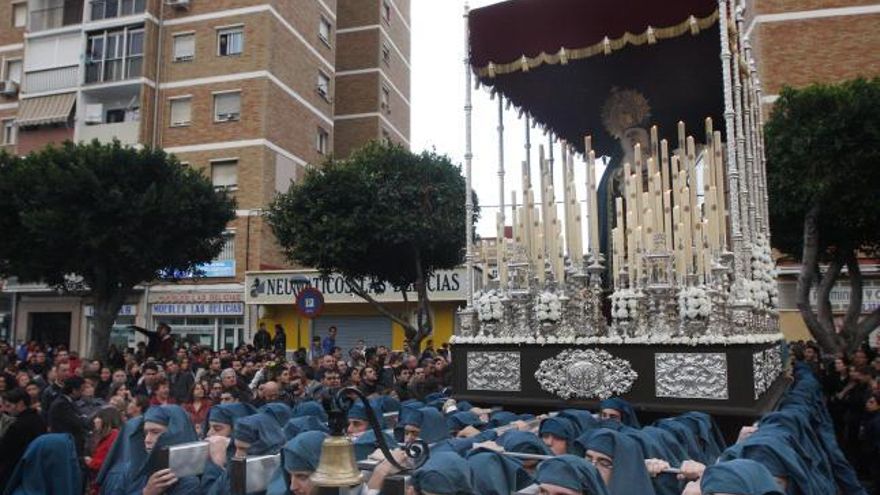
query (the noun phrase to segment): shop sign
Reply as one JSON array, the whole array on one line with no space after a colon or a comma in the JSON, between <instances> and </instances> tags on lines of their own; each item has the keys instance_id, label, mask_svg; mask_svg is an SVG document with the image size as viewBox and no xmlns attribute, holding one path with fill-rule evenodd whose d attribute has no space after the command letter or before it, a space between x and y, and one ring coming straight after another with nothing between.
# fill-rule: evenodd
<instances>
[{"instance_id":1,"label":"shop sign","mask_svg":"<svg viewBox=\"0 0 880 495\"><path fill-rule=\"evenodd\" d=\"M880 306L880 280L866 280L863 282L862 295L862 313L865 314L873 311ZM834 312L845 312L848 308L852 291L848 281L841 281L836 283L829 294L829 298ZM810 293L812 305L816 305L816 292L815 289Z\"/></svg>"},{"instance_id":2,"label":"shop sign","mask_svg":"<svg viewBox=\"0 0 880 495\"><path fill-rule=\"evenodd\" d=\"M121 307L119 311L118 316L133 316L137 315L137 305L126 304ZM84 313L87 318L91 318L94 317L94 305L85 305L84 308Z\"/></svg>"},{"instance_id":3,"label":"shop sign","mask_svg":"<svg viewBox=\"0 0 880 495\"><path fill-rule=\"evenodd\" d=\"M199 292L188 291L184 292L152 292L149 299L151 303L200 303L223 302L243 302L243 295L239 292Z\"/></svg>"},{"instance_id":4,"label":"shop sign","mask_svg":"<svg viewBox=\"0 0 880 495\"><path fill-rule=\"evenodd\" d=\"M235 277L236 267L235 260L216 260L211 262L198 265L197 269L201 272L197 277L204 278L224 278ZM161 278L172 279L187 279L196 278L195 274L191 271L180 271L172 272L168 271L161 274Z\"/></svg>"},{"instance_id":5,"label":"shop sign","mask_svg":"<svg viewBox=\"0 0 880 495\"><path fill-rule=\"evenodd\" d=\"M239 316L244 314L244 304L240 302L229 302L225 303L183 303L179 304L169 303L157 303L151 305L152 314L156 315L175 316L179 315L194 316L206 315L217 316L232 315Z\"/></svg>"},{"instance_id":6,"label":"shop sign","mask_svg":"<svg viewBox=\"0 0 880 495\"><path fill-rule=\"evenodd\" d=\"M307 287L313 287L319 290L323 295L325 303L361 303L366 302L353 293L341 276L334 273L324 279L317 271L291 271L289 272L254 272L246 275L245 300L248 304L292 304L301 291ZM434 272L428 283L429 300L434 301L464 301L466 297L466 269L459 269ZM381 302L403 302L403 294L384 282L369 280L363 283L371 297ZM407 299L413 301L418 298L412 286L407 289Z\"/></svg>"}]
</instances>

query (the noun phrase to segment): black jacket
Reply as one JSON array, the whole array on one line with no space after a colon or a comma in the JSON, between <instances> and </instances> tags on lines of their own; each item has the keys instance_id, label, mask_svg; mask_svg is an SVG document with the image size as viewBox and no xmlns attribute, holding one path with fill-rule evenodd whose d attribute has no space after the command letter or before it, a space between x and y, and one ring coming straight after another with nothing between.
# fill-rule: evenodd
<instances>
[{"instance_id":1,"label":"black jacket","mask_svg":"<svg viewBox=\"0 0 880 495\"><path fill-rule=\"evenodd\" d=\"M187 370L173 375L169 373L168 377L170 394L177 404L182 404L189 401L192 390L194 387L195 379L193 374Z\"/></svg>"},{"instance_id":2,"label":"black jacket","mask_svg":"<svg viewBox=\"0 0 880 495\"><path fill-rule=\"evenodd\" d=\"M87 429L87 424L82 418L71 398L61 393L52 404L49 410L48 419L48 424L49 430L53 433L70 433L73 437L79 458L84 456L84 445Z\"/></svg>"},{"instance_id":3,"label":"black jacket","mask_svg":"<svg viewBox=\"0 0 880 495\"><path fill-rule=\"evenodd\" d=\"M272 338L267 330L263 329L259 329L254 336L253 343L254 347L258 350L266 350L271 348L271 344Z\"/></svg>"},{"instance_id":4,"label":"black jacket","mask_svg":"<svg viewBox=\"0 0 880 495\"><path fill-rule=\"evenodd\" d=\"M29 407L17 417L15 421L0 440L0 488L0 494L5 490L5 486L17 462L23 455L26 449L33 439L42 434L46 433L46 425L41 415Z\"/></svg>"}]
</instances>

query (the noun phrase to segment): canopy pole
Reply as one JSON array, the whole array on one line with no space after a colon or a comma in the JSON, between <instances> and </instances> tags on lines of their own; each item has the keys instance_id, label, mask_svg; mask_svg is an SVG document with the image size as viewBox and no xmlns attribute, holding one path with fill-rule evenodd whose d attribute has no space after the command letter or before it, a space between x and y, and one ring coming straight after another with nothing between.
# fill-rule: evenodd
<instances>
[{"instance_id":1,"label":"canopy pole","mask_svg":"<svg viewBox=\"0 0 880 495\"><path fill-rule=\"evenodd\" d=\"M498 165L499 187L499 197L500 219L503 226L506 219L505 210L505 173L504 150L504 131L503 112L504 98L502 94L498 91L498 123L497 127L498 137ZM503 247L503 239L498 239L499 245Z\"/></svg>"},{"instance_id":2,"label":"canopy pole","mask_svg":"<svg viewBox=\"0 0 880 495\"><path fill-rule=\"evenodd\" d=\"M720 55L722 67L725 127L725 139L727 154L727 173L731 238L731 250L734 255L732 268L735 273L742 269L742 234L740 226L739 187L739 176L735 143L735 114L733 101L734 97L733 92L731 70L731 55L728 25L728 0L718 0L720 43ZM741 277L735 278L742 281Z\"/></svg>"},{"instance_id":3,"label":"canopy pole","mask_svg":"<svg viewBox=\"0 0 880 495\"><path fill-rule=\"evenodd\" d=\"M465 1L464 12L464 42L465 54L464 58L465 74L465 83L466 87L464 111L465 115L465 154L466 188L465 195L466 219L465 223L466 235L466 262L467 310L472 310L474 293L474 279L473 275L474 267L473 236L473 216L474 208L472 188L472 74L470 66L469 47L469 5Z\"/></svg>"}]
</instances>

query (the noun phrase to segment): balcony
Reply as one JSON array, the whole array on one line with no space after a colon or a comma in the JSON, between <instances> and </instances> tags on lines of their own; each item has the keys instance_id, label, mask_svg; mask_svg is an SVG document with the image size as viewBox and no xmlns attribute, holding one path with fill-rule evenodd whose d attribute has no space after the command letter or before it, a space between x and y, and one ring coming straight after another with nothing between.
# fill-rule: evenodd
<instances>
[{"instance_id":1,"label":"balcony","mask_svg":"<svg viewBox=\"0 0 880 495\"><path fill-rule=\"evenodd\" d=\"M90 20L95 21L120 17L138 14L145 12L146 6L146 0L92 0L90 3Z\"/></svg>"},{"instance_id":2,"label":"balcony","mask_svg":"<svg viewBox=\"0 0 880 495\"><path fill-rule=\"evenodd\" d=\"M83 0L69 0L61 2L57 1L49 2L36 2L37 7L29 11L29 32L36 32L59 28L82 23L83 9Z\"/></svg>"},{"instance_id":3,"label":"balcony","mask_svg":"<svg viewBox=\"0 0 880 495\"><path fill-rule=\"evenodd\" d=\"M82 141L89 142L95 139L105 143L111 142L114 138L119 140L124 145L137 145L140 141L140 121L129 121L125 122L108 123L92 125L88 125L81 127L78 139Z\"/></svg>"},{"instance_id":4,"label":"balcony","mask_svg":"<svg viewBox=\"0 0 880 495\"><path fill-rule=\"evenodd\" d=\"M77 87L79 83L79 75L78 66L70 66L44 70L40 70L26 73L24 81L24 91L31 93L37 93Z\"/></svg>"},{"instance_id":5,"label":"balcony","mask_svg":"<svg viewBox=\"0 0 880 495\"><path fill-rule=\"evenodd\" d=\"M86 65L86 76L85 80L86 84L90 84L120 81L141 77L143 73L143 56L137 56L124 59L110 59L102 61L88 62Z\"/></svg>"}]
</instances>

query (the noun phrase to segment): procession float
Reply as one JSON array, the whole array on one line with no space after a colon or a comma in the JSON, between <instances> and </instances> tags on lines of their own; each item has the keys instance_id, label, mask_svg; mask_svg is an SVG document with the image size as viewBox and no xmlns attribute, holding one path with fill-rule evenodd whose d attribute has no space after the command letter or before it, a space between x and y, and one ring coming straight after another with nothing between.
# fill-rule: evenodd
<instances>
[{"instance_id":1,"label":"procession float","mask_svg":"<svg viewBox=\"0 0 880 495\"><path fill-rule=\"evenodd\" d=\"M598 401L615 395L629 400L640 413L670 414L693 409L738 419L753 417L773 408L784 389L785 346L778 326L776 272L769 241L761 87L748 41L743 38L742 2L723 0L683 0L671 3L642 0L513 0L466 12L466 175L470 191L472 160L472 90L489 90L498 105L498 184L501 204L497 214L497 260L479 260L468 229L467 271L472 280L467 306L460 310L452 347L456 398L522 408L594 407ZM508 203L504 154L504 111L514 112L526 136L522 165ZM475 267L488 274L488 264L497 265L497 277L475 276ZM548 136L547 147L532 145L542 135ZM469 215L474 209L470 195L465 201Z\"/></svg>"}]
</instances>

